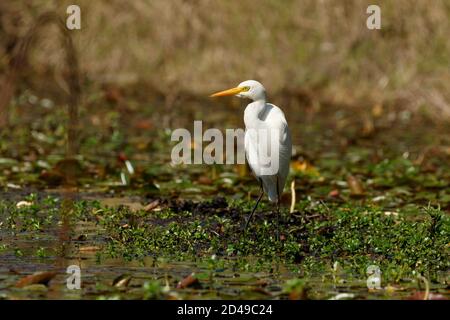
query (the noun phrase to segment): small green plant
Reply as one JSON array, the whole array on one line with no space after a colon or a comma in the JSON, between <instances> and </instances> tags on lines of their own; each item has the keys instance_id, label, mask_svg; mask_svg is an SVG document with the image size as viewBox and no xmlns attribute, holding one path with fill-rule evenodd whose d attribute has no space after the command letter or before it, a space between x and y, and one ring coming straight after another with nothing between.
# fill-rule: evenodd
<instances>
[{"instance_id":1,"label":"small green plant","mask_svg":"<svg viewBox=\"0 0 450 320\"><path fill-rule=\"evenodd\" d=\"M143 292L144 290L143 298L146 300L150 300L161 299L163 295L163 289L161 285L158 281L154 280L152 281L148 281L143 284Z\"/></svg>"}]
</instances>

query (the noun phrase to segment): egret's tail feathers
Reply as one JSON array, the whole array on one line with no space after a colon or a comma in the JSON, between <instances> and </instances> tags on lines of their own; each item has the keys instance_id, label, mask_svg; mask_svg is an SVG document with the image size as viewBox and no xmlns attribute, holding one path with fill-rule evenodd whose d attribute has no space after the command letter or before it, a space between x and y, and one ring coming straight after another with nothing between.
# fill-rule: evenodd
<instances>
[{"instance_id":1,"label":"egret's tail feathers","mask_svg":"<svg viewBox=\"0 0 450 320\"><path fill-rule=\"evenodd\" d=\"M264 191L267 193L270 202L276 202L278 199L277 181L277 177L275 176L262 176L263 184ZM280 189L280 194L282 191L282 186Z\"/></svg>"},{"instance_id":2,"label":"egret's tail feathers","mask_svg":"<svg viewBox=\"0 0 450 320\"><path fill-rule=\"evenodd\" d=\"M277 192L275 191L276 192L271 191L273 192L268 192L268 197L270 202L277 202L278 198Z\"/></svg>"}]
</instances>

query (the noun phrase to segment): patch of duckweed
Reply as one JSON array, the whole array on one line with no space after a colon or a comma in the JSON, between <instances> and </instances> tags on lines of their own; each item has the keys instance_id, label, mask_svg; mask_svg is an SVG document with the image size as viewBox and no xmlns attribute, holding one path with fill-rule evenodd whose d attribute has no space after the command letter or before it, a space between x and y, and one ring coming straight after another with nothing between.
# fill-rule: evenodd
<instances>
[{"instance_id":1,"label":"patch of duckweed","mask_svg":"<svg viewBox=\"0 0 450 320\"><path fill-rule=\"evenodd\" d=\"M439 273L449 269L448 248L450 229L449 216L438 207L408 205L404 211L388 212L377 204L356 200L352 202L299 200L293 213L282 210L278 227L276 210L269 204L263 203L245 233L243 227L252 205L250 201L236 200L229 203L223 198L219 197L207 202L196 202L188 200L159 200L161 205L153 210L134 210L126 206L107 207L98 201L80 200L69 201L50 196L42 197L31 195L19 206L14 202L0 201L0 234L31 234L34 238L62 223L62 219L68 216L77 223L91 223L101 241L102 250L96 253L99 262L104 258L122 258L128 260L140 260L150 257L175 261L194 261L201 268L210 271L228 269L249 272L269 271L276 272L280 265L299 275L328 274L334 272L331 266L338 264L346 273L363 278L369 265L379 266L386 281L396 281L421 273L431 280L436 280ZM53 250L44 246L34 248L33 255L41 260L54 254ZM29 253L22 248L14 248L11 243L6 243L0 248L0 252L12 251L18 258ZM149 283L147 298L156 297ZM291 291L301 293L302 285L292 284L296 289ZM72 239L83 239L84 235L79 235L73 232ZM280 239L275 236L279 227ZM413 220L410 213L415 212Z\"/></svg>"},{"instance_id":2,"label":"patch of duckweed","mask_svg":"<svg viewBox=\"0 0 450 320\"><path fill-rule=\"evenodd\" d=\"M422 213L422 219L409 219L407 214L386 212L376 205L366 204L356 205L302 201L296 206L302 209L291 214L283 211L280 218L280 241L276 237L277 224L276 212L264 205L255 216L248 230L244 233L243 226L249 210L245 202L238 201L228 204L222 197L209 202L180 202L168 203L166 208L160 211L146 212L142 210L134 212L126 207L110 208L95 204L97 220L107 236L106 255L130 259L138 259L148 256L168 256L180 260L208 260L212 255L235 263L236 268L249 269L249 257L254 270L267 267L267 262L277 261L291 264L301 272L311 273L325 270L336 262L353 273L364 275L369 264L379 265L387 278L398 279L416 272L433 278L436 273L448 269L449 217L437 207L415 208ZM86 202L87 207L93 205Z\"/></svg>"}]
</instances>

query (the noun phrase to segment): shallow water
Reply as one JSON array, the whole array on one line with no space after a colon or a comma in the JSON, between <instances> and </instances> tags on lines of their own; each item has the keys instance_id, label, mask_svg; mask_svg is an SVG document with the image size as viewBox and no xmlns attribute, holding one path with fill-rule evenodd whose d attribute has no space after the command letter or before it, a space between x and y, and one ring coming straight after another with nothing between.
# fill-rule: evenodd
<instances>
[{"instance_id":1,"label":"shallow water","mask_svg":"<svg viewBox=\"0 0 450 320\"><path fill-rule=\"evenodd\" d=\"M56 218L58 223L44 230L12 233L4 228L0 228L0 237L2 245L6 246L0 253L0 297L7 299L138 299L146 298L185 299L316 299L348 298L355 299L402 299L410 297L419 289L417 282L406 280L399 284L382 284L382 289L370 290L367 286L367 279L354 277L339 271L313 274L302 276L293 264L286 264L276 260L267 264L267 269L256 272L242 270L234 262L235 258L220 257L226 262L220 267L211 267L201 259L188 261L177 261L180 257L168 256L148 256L142 259L129 261L122 258L113 258L100 254L107 242L95 223L78 220L71 216L72 199L65 192L60 216ZM19 288L15 287L19 280L36 272L57 272L47 285L34 284ZM70 275L65 272L69 265L78 265L81 270L81 290L68 290L66 283ZM285 291L287 281L302 277L307 284L295 293ZM191 274L195 273L196 277L200 280L198 285L184 288L177 288L177 284ZM439 297L450 296L446 286L442 283L431 285L431 293ZM99 199L108 205L133 203L137 198L109 198ZM145 287L145 283L157 280L162 285L158 294ZM126 285L120 286L114 285L119 277L128 279ZM40 257L35 254L41 249L48 253ZM141 204L134 202L138 210ZM93 197L85 193L84 198ZM253 261L250 256L247 261Z\"/></svg>"}]
</instances>

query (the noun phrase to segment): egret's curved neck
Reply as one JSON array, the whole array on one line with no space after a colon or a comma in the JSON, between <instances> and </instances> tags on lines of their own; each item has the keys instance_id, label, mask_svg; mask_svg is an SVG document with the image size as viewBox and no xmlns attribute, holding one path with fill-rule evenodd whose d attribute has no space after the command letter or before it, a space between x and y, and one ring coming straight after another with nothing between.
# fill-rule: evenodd
<instances>
[{"instance_id":1,"label":"egret's curved neck","mask_svg":"<svg viewBox=\"0 0 450 320\"><path fill-rule=\"evenodd\" d=\"M265 113L267 106L266 102L265 97L254 101L247 105L247 106L244 113L244 122L247 128L253 127L258 124L258 122L262 121L263 116Z\"/></svg>"}]
</instances>

